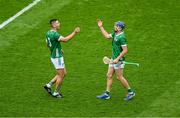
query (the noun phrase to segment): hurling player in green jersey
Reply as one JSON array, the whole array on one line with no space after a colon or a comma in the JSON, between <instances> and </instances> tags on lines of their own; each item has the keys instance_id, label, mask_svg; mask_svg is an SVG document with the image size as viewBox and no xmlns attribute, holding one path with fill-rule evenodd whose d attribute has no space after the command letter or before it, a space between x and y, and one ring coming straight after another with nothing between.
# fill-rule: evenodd
<instances>
[{"instance_id":1,"label":"hurling player in green jersey","mask_svg":"<svg viewBox=\"0 0 180 118\"><path fill-rule=\"evenodd\" d=\"M60 88L63 80L66 73L65 65L64 63L63 52L61 47L61 43L59 42L66 42L73 38L76 34L80 32L80 28L78 27L76 27L72 33L65 37L64 37L57 32L59 30L60 26L60 22L56 19L52 19L51 21L50 19L50 24L51 28L46 34L46 39L47 47L48 47L50 51L51 61L55 68L57 73L53 79L48 83L44 86L45 90L50 94L55 97L60 98L64 97L63 96L63 95L59 93ZM51 88L54 83L56 87L56 88L54 92L52 94L51 89Z\"/></svg>"},{"instance_id":2,"label":"hurling player in green jersey","mask_svg":"<svg viewBox=\"0 0 180 118\"><path fill-rule=\"evenodd\" d=\"M111 64L109 64L107 75L107 87L105 92L101 95L97 96L97 98L102 99L110 99L110 92L112 87L113 77L114 73L116 73L117 78L121 83L125 89L126 89L128 94L127 95L124 99L125 100L131 100L135 95L135 94L132 90L127 80L124 78L123 73L125 57L124 56L127 52L128 51L126 39L124 31L125 26L124 22L119 21L115 23L114 27L114 31L110 34L104 29L103 24L101 20L97 20L97 24L100 30L104 37L111 40L112 42L112 55L113 63Z\"/></svg>"}]
</instances>

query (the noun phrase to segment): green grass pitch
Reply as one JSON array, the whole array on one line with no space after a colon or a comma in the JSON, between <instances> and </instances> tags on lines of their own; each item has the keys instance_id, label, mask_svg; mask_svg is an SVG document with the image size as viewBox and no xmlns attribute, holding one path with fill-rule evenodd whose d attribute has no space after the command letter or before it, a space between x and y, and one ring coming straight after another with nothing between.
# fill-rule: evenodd
<instances>
[{"instance_id":1,"label":"green grass pitch","mask_svg":"<svg viewBox=\"0 0 180 118\"><path fill-rule=\"evenodd\" d=\"M180 63L180 17L179 13L180 9L180 0L42 0L42 1L8 25L0 30L0 116L25 116L59 116L63 117L68 116L91 117L122 117L126 116L131 117L149 117L153 116L162 117L180 117ZM111 42L104 39L96 25L96 18L102 18L106 30L111 33L115 21L121 20L125 22L127 27L125 31L127 36L129 53L125 56L127 61L134 61L140 63L140 68L135 67L128 65L125 68L124 74L130 83L136 94L136 98L129 102L125 102L123 98L126 93L114 76L114 82L111 94L113 99L107 100L102 100L96 99L96 95L101 94L105 89L107 66L102 63L103 56L111 56ZM54 76L55 72L49 58L49 51L46 46L45 41L45 34L49 29L48 21L52 18L58 18L61 23L60 33L65 36L77 26L81 26L81 33L67 43L61 43L65 53L65 62L68 73L66 77L61 91L65 95L65 99L55 99L46 94L42 86ZM0 23L6 20L31 2L26 0L0 0Z\"/></svg>"}]
</instances>

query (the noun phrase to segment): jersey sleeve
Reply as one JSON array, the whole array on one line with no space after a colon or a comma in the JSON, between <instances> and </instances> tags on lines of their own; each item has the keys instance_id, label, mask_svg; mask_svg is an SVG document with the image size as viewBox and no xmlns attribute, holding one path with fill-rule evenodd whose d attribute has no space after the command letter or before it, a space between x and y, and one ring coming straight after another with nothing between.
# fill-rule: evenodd
<instances>
[{"instance_id":1,"label":"jersey sleeve","mask_svg":"<svg viewBox=\"0 0 180 118\"><path fill-rule=\"evenodd\" d=\"M63 37L64 39L64 37L60 35L60 34L56 32L54 35L54 38L58 41L60 41Z\"/></svg>"},{"instance_id":2,"label":"jersey sleeve","mask_svg":"<svg viewBox=\"0 0 180 118\"><path fill-rule=\"evenodd\" d=\"M121 47L122 46L127 46L127 42L125 37L122 37L120 40Z\"/></svg>"},{"instance_id":3,"label":"jersey sleeve","mask_svg":"<svg viewBox=\"0 0 180 118\"><path fill-rule=\"evenodd\" d=\"M58 40L58 41L62 41L60 40L65 37L62 36L60 36Z\"/></svg>"},{"instance_id":4,"label":"jersey sleeve","mask_svg":"<svg viewBox=\"0 0 180 118\"><path fill-rule=\"evenodd\" d=\"M109 34L109 35L112 40L115 35L115 32L113 32Z\"/></svg>"}]
</instances>

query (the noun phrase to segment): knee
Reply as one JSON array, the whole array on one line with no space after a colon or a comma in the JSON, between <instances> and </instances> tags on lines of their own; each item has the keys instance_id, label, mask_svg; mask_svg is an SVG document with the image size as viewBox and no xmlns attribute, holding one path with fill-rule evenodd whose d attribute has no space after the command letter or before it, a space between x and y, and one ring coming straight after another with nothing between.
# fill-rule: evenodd
<instances>
[{"instance_id":1,"label":"knee","mask_svg":"<svg viewBox=\"0 0 180 118\"><path fill-rule=\"evenodd\" d=\"M112 79L113 75L108 73L107 72L107 77L108 79Z\"/></svg>"},{"instance_id":2,"label":"knee","mask_svg":"<svg viewBox=\"0 0 180 118\"><path fill-rule=\"evenodd\" d=\"M119 80L122 80L123 78L123 76L117 76L118 81Z\"/></svg>"},{"instance_id":3,"label":"knee","mask_svg":"<svg viewBox=\"0 0 180 118\"><path fill-rule=\"evenodd\" d=\"M62 77L58 75L57 79L56 80L57 83L61 81L63 78Z\"/></svg>"},{"instance_id":4,"label":"knee","mask_svg":"<svg viewBox=\"0 0 180 118\"><path fill-rule=\"evenodd\" d=\"M58 76L56 80L56 83L59 83L60 81L60 77Z\"/></svg>"}]
</instances>

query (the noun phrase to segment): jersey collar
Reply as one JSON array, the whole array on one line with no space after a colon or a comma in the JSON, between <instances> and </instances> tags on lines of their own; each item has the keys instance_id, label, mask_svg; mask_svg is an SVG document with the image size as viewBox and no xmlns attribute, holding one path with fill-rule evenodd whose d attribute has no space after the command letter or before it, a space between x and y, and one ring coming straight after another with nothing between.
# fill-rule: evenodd
<instances>
[{"instance_id":1,"label":"jersey collar","mask_svg":"<svg viewBox=\"0 0 180 118\"><path fill-rule=\"evenodd\" d=\"M114 34L117 36L118 36L124 33L124 31L118 34Z\"/></svg>"},{"instance_id":2,"label":"jersey collar","mask_svg":"<svg viewBox=\"0 0 180 118\"><path fill-rule=\"evenodd\" d=\"M58 32L52 29L49 31Z\"/></svg>"}]
</instances>

